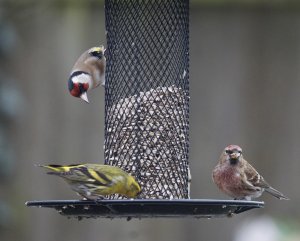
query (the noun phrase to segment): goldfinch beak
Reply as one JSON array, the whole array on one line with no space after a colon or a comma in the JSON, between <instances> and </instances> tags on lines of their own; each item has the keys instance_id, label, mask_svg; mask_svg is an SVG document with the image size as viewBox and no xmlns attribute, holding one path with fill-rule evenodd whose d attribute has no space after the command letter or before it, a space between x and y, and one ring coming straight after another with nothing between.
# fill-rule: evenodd
<instances>
[{"instance_id":1,"label":"goldfinch beak","mask_svg":"<svg viewBox=\"0 0 300 241\"><path fill-rule=\"evenodd\" d=\"M85 92L81 94L80 98L86 102L89 103L88 96L87 98L87 93Z\"/></svg>"}]
</instances>

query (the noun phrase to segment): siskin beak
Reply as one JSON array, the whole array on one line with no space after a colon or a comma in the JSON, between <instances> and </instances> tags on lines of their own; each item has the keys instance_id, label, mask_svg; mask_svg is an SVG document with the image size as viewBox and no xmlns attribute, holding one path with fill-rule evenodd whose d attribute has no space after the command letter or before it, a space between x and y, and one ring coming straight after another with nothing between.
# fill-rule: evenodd
<instances>
[{"instance_id":1,"label":"siskin beak","mask_svg":"<svg viewBox=\"0 0 300 241\"><path fill-rule=\"evenodd\" d=\"M87 93L85 92L83 92L80 97L81 99L88 103L89 103L88 96L87 98Z\"/></svg>"}]
</instances>

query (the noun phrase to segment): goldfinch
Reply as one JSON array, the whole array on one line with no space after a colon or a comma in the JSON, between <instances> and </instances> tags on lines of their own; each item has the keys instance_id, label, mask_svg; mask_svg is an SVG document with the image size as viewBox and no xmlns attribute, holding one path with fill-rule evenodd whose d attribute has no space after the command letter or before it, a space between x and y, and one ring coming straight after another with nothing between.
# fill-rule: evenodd
<instances>
[{"instance_id":1,"label":"goldfinch","mask_svg":"<svg viewBox=\"0 0 300 241\"><path fill-rule=\"evenodd\" d=\"M141 192L141 188L134 178L129 174L121 169L117 167L108 165L90 164L76 164L67 166L57 165L38 165L49 170L48 174L60 176L70 185L71 189L78 193L78 194L86 199L93 200L103 199L103 196L107 195L116 194L120 194L130 198L134 198Z\"/></svg>"},{"instance_id":2,"label":"goldfinch","mask_svg":"<svg viewBox=\"0 0 300 241\"><path fill-rule=\"evenodd\" d=\"M100 82L104 87L105 83L105 79L106 59L104 55L105 49L103 45L99 47L95 47L91 48L83 53L78 59L72 69L68 82L68 87L69 91L72 96L80 98L86 102L89 103L87 95L87 91L91 89L95 88L100 85Z\"/></svg>"},{"instance_id":3,"label":"goldfinch","mask_svg":"<svg viewBox=\"0 0 300 241\"><path fill-rule=\"evenodd\" d=\"M213 180L220 190L226 194L236 199L243 200L241 199L250 200L261 196L264 191L279 199L285 200L289 200L289 198L285 196L280 192L269 185L259 173L244 159L241 147L234 145L230 145L225 148L220 157L218 165L214 169L212 175Z\"/></svg>"}]
</instances>

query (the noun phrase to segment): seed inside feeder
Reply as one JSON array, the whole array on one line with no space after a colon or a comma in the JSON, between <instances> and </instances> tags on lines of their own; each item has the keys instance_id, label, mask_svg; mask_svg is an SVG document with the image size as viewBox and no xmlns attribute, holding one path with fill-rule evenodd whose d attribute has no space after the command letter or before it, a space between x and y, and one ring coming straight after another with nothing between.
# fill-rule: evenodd
<instances>
[{"instance_id":1,"label":"seed inside feeder","mask_svg":"<svg viewBox=\"0 0 300 241\"><path fill-rule=\"evenodd\" d=\"M109 116L107 126L105 145L105 159L107 164L118 166L135 176L142 188L142 192L138 198L164 199L189 198L189 177L186 142L188 141L188 101L189 97L186 91L173 85L169 87L160 87L125 98L120 100L109 108L107 114ZM123 198L118 195L114 195L110 198Z\"/></svg>"}]
</instances>

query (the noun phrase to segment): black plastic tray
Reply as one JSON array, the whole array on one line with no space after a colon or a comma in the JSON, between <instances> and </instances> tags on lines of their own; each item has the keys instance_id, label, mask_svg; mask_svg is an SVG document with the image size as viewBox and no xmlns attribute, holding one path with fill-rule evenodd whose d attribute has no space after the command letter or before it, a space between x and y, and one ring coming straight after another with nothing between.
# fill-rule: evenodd
<instances>
[{"instance_id":1,"label":"black plastic tray","mask_svg":"<svg viewBox=\"0 0 300 241\"><path fill-rule=\"evenodd\" d=\"M254 201L228 200L202 199L176 199L172 200L144 199L136 199L132 200L128 199L124 200L109 200L105 199L97 202L80 200L56 200L34 201L30 201L26 202L26 205L32 207L44 207L56 209L60 214L71 217L84 218L128 218L126 219L136 218L181 217L208 218L223 217L230 216L255 208L260 208L264 207L264 202Z\"/></svg>"}]
</instances>

